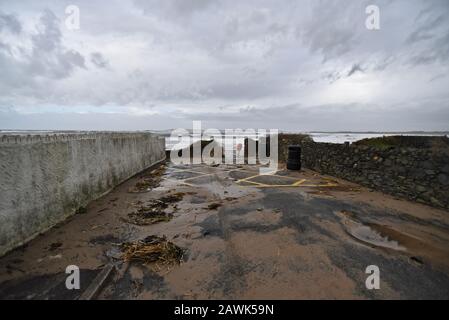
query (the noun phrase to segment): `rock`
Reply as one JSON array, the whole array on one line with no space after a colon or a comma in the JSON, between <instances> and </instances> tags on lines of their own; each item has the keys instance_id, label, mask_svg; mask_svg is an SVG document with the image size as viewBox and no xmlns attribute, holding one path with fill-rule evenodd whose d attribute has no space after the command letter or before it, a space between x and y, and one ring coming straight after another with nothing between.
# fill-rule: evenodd
<instances>
[{"instance_id":1,"label":"rock","mask_svg":"<svg viewBox=\"0 0 449 320\"><path fill-rule=\"evenodd\" d=\"M449 185L449 179L448 175L444 174L442 174L442 173L438 175L437 178L440 184L445 185L445 186Z\"/></svg>"},{"instance_id":2,"label":"rock","mask_svg":"<svg viewBox=\"0 0 449 320\"><path fill-rule=\"evenodd\" d=\"M435 197L431 197L430 200L431 204L436 206L443 207L444 207L442 203L437 199Z\"/></svg>"},{"instance_id":3,"label":"rock","mask_svg":"<svg viewBox=\"0 0 449 320\"><path fill-rule=\"evenodd\" d=\"M412 169L410 173L412 177L413 177L420 180L424 178L425 176L425 172L423 170L419 169Z\"/></svg>"},{"instance_id":4,"label":"rock","mask_svg":"<svg viewBox=\"0 0 449 320\"><path fill-rule=\"evenodd\" d=\"M210 233L210 232L206 230L205 229L202 233L202 236L205 237L211 234Z\"/></svg>"},{"instance_id":5,"label":"rock","mask_svg":"<svg viewBox=\"0 0 449 320\"><path fill-rule=\"evenodd\" d=\"M426 169L432 169L433 167L432 163L429 161L425 161L421 163L421 167L422 167Z\"/></svg>"},{"instance_id":6,"label":"rock","mask_svg":"<svg viewBox=\"0 0 449 320\"><path fill-rule=\"evenodd\" d=\"M419 193L420 193L424 192L428 189L424 187L425 186L418 185L417 184L416 189Z\"/></svg>"},{"instance_id":7,"label":"rock","mask_svg":"<svg viewBox=\"0 0 449 320\"><path fill-rule=\"evenodd\" d=\"M430 198L433 197L433 192L431 191L427 191L420 196L428 202L430 202Z\"/></svg>"}]
</instances>

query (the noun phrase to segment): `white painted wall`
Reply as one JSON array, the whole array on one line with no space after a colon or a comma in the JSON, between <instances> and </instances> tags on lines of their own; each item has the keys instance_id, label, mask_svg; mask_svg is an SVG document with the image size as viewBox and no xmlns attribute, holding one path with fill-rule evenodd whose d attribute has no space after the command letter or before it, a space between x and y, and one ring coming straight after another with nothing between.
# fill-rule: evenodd
<instances>
[{"instance_id":1,"label":"white painted wall","mask_svg":"<svg viewBox=\"0 0 449 320\"><path fill-rule=\"evenodd\" d=\"M165 158L165 138L148 133L89 133L81 134L34 136L0 136L0 256L12 249L24 243L73 214L76 210L142 170Z\"/></svg>"}]
</instances>

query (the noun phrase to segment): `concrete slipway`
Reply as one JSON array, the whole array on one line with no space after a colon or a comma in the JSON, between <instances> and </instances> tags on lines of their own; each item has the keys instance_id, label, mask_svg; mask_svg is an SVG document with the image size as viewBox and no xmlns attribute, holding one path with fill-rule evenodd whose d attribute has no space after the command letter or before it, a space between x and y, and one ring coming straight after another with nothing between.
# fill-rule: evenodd
<instances>
[{"instance_id":1,"label":"concrete slipway","mask_svg":"<svg viewBox=\"0 0 449 320\"><path fill-rule=\"evenodd\" d=\"M85 213L78 214L15 251L0 259L0 297L4 299L79 298L108 265L113 271L89 297L104 299L293 299L300 298L409 299L449 299L449 213L423 205L396 199L342 180L320 175L312 171L290 172L282 169L272 176L258 176L258 166L234 165L208 166L204 165L178 166L164 164L158 168L152 168L118 186L109 194L89 204ZM144 238L150 235L162 235L185 251L181 263L168 266L155 263L123 262L120 250L120 243ZM182 195L177 202L170 203L166 211L174 215L171 220L143 226L135 225L127 216L140 205L173 194ZM81 290L65 289L66 265L77 265L81 270ZM371 264L380 268L380 290L368 290L364 284L368 275L364 271Z\"/></svg>"}]
</instances>

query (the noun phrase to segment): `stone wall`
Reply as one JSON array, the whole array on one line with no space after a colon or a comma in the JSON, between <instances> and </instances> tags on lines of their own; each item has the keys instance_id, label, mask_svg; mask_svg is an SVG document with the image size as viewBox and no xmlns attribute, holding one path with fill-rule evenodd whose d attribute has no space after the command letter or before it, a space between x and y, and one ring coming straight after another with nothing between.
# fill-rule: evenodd
<instances>
[{"instance_id":1,"label":"stone wall","mask_svg":"<svg viewBox=\"0 0 449 320\"><path fill-rule=\"evenodd\" d=\"M309 141L301 141L302 151L302 164L306 167L322 173L339 177L396 196L442 208L449 209L449 148L437 148L391 147L380 147L352 144L317 143Z\"/></svg>"},{"instance_id":2,"label":"stone wall","mask_svg":"<svg viewBox=\"0 0 449 320\"><path fill-rule=\"evenodd\" d=\"M146 168L165 158L165 139L148 133L88 133L84 134L15 136L11 135L0 136L0 255L24 243L73 214L89 202L107 192L120 183Z\"/></svg>"}]
</instances>

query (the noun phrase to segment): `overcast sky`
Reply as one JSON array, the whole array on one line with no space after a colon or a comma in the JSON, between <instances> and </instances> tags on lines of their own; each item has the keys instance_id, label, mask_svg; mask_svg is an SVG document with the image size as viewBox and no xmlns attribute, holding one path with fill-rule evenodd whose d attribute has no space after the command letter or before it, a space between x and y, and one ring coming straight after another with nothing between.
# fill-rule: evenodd
<instances>
[{"instance_id":1,"label":"overcast sky","mask_svg":"<svg viewBox=\"0 0 449 320\"><path fill-rule=\"evenodd\" d=\"M449 130L449 0L344 1L256 0L252 1L218 0L185 0L23 1L0 0L0 129L62 129L125 130L162 129L192 126L191 120L203 120L203 127L230 128L274 128L299 131L340 130L366 131L371 130ZM365 8L372 3L380 8L380 30L367 30ZM80 28L74 31L66 27L66 8L74 4L80 9Z\"/></svg>"}]
</instances>

